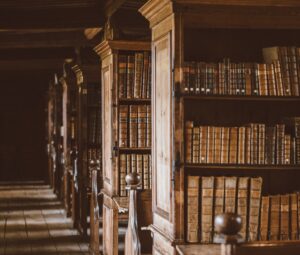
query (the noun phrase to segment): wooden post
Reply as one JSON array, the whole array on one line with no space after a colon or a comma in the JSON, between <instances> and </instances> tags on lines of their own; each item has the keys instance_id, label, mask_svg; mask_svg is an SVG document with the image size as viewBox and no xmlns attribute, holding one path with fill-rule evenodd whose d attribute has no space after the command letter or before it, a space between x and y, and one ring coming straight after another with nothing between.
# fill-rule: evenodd
<instances>
[{"instance_id":1,"label":"wooden post","mask_svg":"<svg viewBox=\"0 0 300 255\"><path fill-rule=\"evenodd\" d=\"M216 235L214 239L215 244L216 243L220 243L221 245L221 255L236 255L236 244L244 241L240 235L238 233L241 229L242 225L242 221L241 217L236 214L232 213L224 213L226 214L221 214L216 216L215 219L215 225Z\"/></svg>"},{"instance_id":2,"label":"wooden post","mask_svg":"<svg viewBox=\"0 0 300 255\"><path fill-rule=\"evenodd\" d=\"M97 172L100 171L100 161L98 160L91 160L89 166L92 173L92 179L90 207L90 251L92 255L98 255L100 254L99 247L100 243L99 242L99 225L100 217L99 213L98 194L98 187L97 176Z\"/></svg>"},{"instance_id":3,"label":"wooden post","mask_svg":"<svg viewBox=\"0 0 300 255\"><path fill-rule=\"evenodd\" d=\"M134 172L127 175L126 178L127 187L125 188L129 190L129 212L128 227L126 232L125 241L125 255L141 255L141 246L140 242L138 226L137 203L137 188L138 190L141 184L141 179L140 175L135 172Z\"/></svg>"}]
</instances>

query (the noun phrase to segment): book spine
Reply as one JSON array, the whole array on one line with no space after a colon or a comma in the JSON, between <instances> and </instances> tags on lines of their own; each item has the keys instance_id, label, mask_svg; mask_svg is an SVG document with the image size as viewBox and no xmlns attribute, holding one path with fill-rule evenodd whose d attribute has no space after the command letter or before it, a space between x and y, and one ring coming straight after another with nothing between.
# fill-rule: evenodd
<instances>
[{"instance_id":1,"label":"book spine","mask_svg":"<svg viewBox=\"0 0 300 255\"><path fill-rule=\"evenodd\" d=\"M126 86L127 84L126 91L127 98L133 98L133 94L134 80L134 70L135 57L131 55L128 55L127 58L127 79Z\"/></svg>"},{"instance_id":2,"label":"book spine","mask_svg":"<svg viewBox=\"0 0 300 255\"><path fill-rule=\"evenodd\" d=\"M215 177L215 181L214 196L214 206L213 204L214 212L214 218L218 215L224 213L224 207L225 189L225 178L221 176L222 177Z\"/></svg>"},{"instance_id":3,"label":"book spine","mask_svg":"<svg viewBox=\"0 0 300 255\"><path fill-rule=\"evenodd\" d=\"M151 105L147 105L146 108L146 147L151 148L152 144L152 118L151 109Z\"/></svg>"},{"instance_id":4,"label":"book spine","mask_svg":"<svg viewBox=\"0 0 300 255\"><path fill-rule=\"evenodd\" d=\"M141 155L143 156L143 179L144 189L149 189L152 187L149 184L150 179L149 174L149 155L145 154Z\"/></svg>"},{"instance_id":5,"label":"book spine","mask_svg":"<svg viewBox=\"0 0 300 255\"><path fill-rule=\"evenodd\" d=\"M187 241L190 243L195 243L199 242L199 216L198 218L199 210L199 177L197 176L188 176L187 193Z\"/></svg>"},{"instance_id":6,"label":"book spine","mask_svg":"<svg viewBox=\"0 0 300 255\"><path fill-rule=\"evenodd\" d=\"M298 231L299 227L298 216L297 217L298 209L298 204L297 195L295 192L294 194L290 194L290 199L291 223L291 240L297 240L299 232Z\"/></svg>"},{"instance_id":7,"label":"book spine","mask_svg":"<svg viewBox=\"0 0 300 255\"><path fill-rule=\"evenodd\" d=\"M121 154L119 159L120 163L119 161L120 167L120 196L125 196L127 195L126 188L126 183L125 179L126 175L126 154Z\"/></svg>"},{"instance_id":8,"label":"book spine","mask_svg":"<svg viewBox=\"0 0 300 255\"><path fill-rule=\"evenodd\" d=\"M249 182L249 178L247 177L241 177L238 179L238 183L237 202L237 214L241 216L243 224L242 223L242 228L240 232L241 235L244 240L247 240L247 233L248 225L247 227L248 211L248 200Z\"/></svg>"},{"instance_id":9,"label":"book spine","mask_svg":"<svg viewBox=\"0 0 300 255\"><path fill-rule=\"evenodd\" d=\"M219 164L221 163L221 148L222 132L221 127L215 127L215 131L214 146L214 163Z\"/></svg>"},{"instance_id":10,"label":"book spine","mask_svg":"<svg viewBox=\"0 0 300 255\"><path fill-rule=\"evenodd\" d=\"M280 200L280 240L289 240L289 224L290 220L289 213L289 195L281 195Z\"/></svg>"},{"instance_id":11,"label":"book spine","mask_svg":"<svg viewBox=\"0 0 300 255\"><path fill-rule=\"evenodd\" d=\"M277 93L278 96L284 96L284 90L282 77L281 64L279 60L275 60L273 61L274 65L275 79L276 83Z\"/></svg>"},{"instance_id":12,"label":"book spine","mask_svg":"<svg viewBox=\"0 0 300 255\"><path fill-rule=\"evenodd\" d=\"M204 243L210 243L212 242L213 222L213 203L214 181L214 177L202 177L201 180L202 187L201 192L202 192L201 197L201 242Z\"/></svg>"},{"instance_id":13,"label":"book spine","mask_svg":"<svg viewBox=\"0 0 300 255\"><path fill-rule=\"evenodd\" d=\"M214 155L215 151L214 150L214 142L215 134L214 129L216 128L212 126L208 126L207 133L207 160L206 158L208 164L213 163Z\"/></svg>"},{"instance_id":14,"label":"book spine","mask_svg":"<svg viewBox=\"0 0 300 255\"><path fill-rule=\"evenodd\" d=\"M286 134L284 137L284 164L291 164L291 135Z\"/></svg>"},{"instance_id":15,"label":"book spine","mask_svg":"<svg viewBox=\"0 0 300 255\"><path fill-rule=\"evenodd\" d=\"M119 98L126 98L126 91L127 73L127 56L125 55L119 55L118 62L118 74L119 92Z\"/></svg>"},{"instance_id":16,"label":"book spine","mask_svg":"<svg viewBox=\"0 0 300 255\"><path fill-rule=\"evenodd\" d=\"M142 83L141 94L141 98L147 98L147 91L149 84L149 52L144 52L143 55L143 66Z\"/></svg>"},{"instance_id":17,"label":"book spine","mask_svg":"<svg viewBox=\"0 0 300 255\"><path fill-rule=\"evenodd\" d=\"M120 105L119 110L119 147L128 147L128 116L128 106L126 105Z\"/></svg>"},{"instance_id":18,"label":"book spine","mask_svg":"<svg viewBox=\"0 0 300 255\"><path fill-rule=\"evenodd\" d=\"M151 97L152 79L152 75L151 77L152 73L151 59L151 55L149 55L149 61L148 76L148 84L147 89L146 98L150 99Z\"/></svg>"},{"instance_id":19,"label":"book spine","mask_svg":"<svg viewBox=\"0 0 300 255\"><path fill-rule=\"evenodd\" d=\"M277 96L276 83L275 75L274 64L271 63L266 65L267 71L267 80L269 88L268 87L269 93L269 95L272 96Z\"/></svg>"},{"instance_id":20,"label":"book spine","mask_svg":"<svg viewBox=\"0 0 300 255\"><path fill-rule=\"evenodd\" d=\"M238 141L238 127L231 127L230 130L229 148L229 163L231 164L235 164L237 163L237 159Z\"/></svg>"},{"instance_id":21,"label":"book spine","mask_svg":"<svg viewBox=\"0 0 300 255\"><path fill-rule=\"evenodd\" d=\"M284 152L285 134L285 125L283 124L279 124L277 125L276 126L276 160L277 164L281 164L280 165L284 164Z\"/></svg>"},{"instance_id":22,"label":"book spine","mask_svg":"<svg viewBox=\"0 0 300 255\"><path fill-rule=\"evenodd\" d=\"M140 148L146 147L147 143L146 144L147 136L147 106L145 105L138 105L138 147L142 147Z\"/></svg>"},{"instance_id":23,"label":"book spine","mask_svg":"<svg viewBox=\"0 0 300 255\"><path fill-rule=\"evenodd\" d=\"M264 164L265 162L265 138L266 140L265 133L265 125L263 124L259 124L258 127L258 164Z\"/></svg>"},{"instance_id":24,"label":"book spine","mask_svg":"<svg viewBox=\"0 0 300 255\"><path fill-rule=\"evenodd\" d=\"M136 148L138 144L137 136L138 134L138 106L136 105L130 105L129 108L129 146L132 148Z\"/></svg>"},{"instance_id":25,"label":"book spine","mask_svg":"<svg viewBox=\"0 0 300 255\"><path fill-rule=\"evenodd\" d=\"M249 231L248 235L249 241L257 241L258 239L258 232L259 220L260 204L261 198L262 182L262 178L258 177L259 178L251 178L250 181L250 191L249 210L249 214L248 231Z\"/></svg>"},{"instance_id":26,"label":"book spine","mask_svg":"<svg viewBox=\"0 0 300 255\"><path fill-rule=\"evenodd\" d=\"M143 163L143 155L141 154L137 154L136 157L136 172L140 175L142 183L142 188L145 189L144 182L144 178Z\"/></svg>"},{"instance_id":27,"label":"book spine","mask_svg":"<svg viewBox=\"0 0 300 255\"><path fill-rule=\"evenodd\" d=\"M221 153L221 164L228 164L229 160L229 146L230 132L230 128L228 127L223 127L221 128L222 136Z\"/></svg>"},{"instance_id":28,"label":"book spine","mask_svg":"<svg viewBox=\"0 0 300 255\"><path fill-rule=\"evenodd\" d=\"M225 211L226 213L230 212L232 213L236 213L236 209L237 187L237 177L233 177L235 176L231 177L225 177Z\"/></svg>"},{"instance_id":29,"label":"book spine","mask_svg":"<svg viewBox=\"0 0 300 255\"><path fill-rule=\"evenodd\" d=\"M297 62L296 51L296 47L290 47L288 48L289 62L289 68L291 84L292 91L292 95L295 96L299 96L299 86L298 73Z\"/></svg>"},{"instance_id":30,"label":"book spine","mask_svg":"<svg viewBox=\"0 0 300 255\"><path fill-rule=\"evenodd\" d=\"M247 164L251 164L251 127L247 126L245 128L245 163Z\"/></svg>"},{"instance_id":31,"label":"book spine","mask_svg":"<svg viewBox=\"0 0 300 255\"><path fill-rule=\"evenodd\" d=\"M187 121L185 125L185 131L186 151L185 153L186 163L192 163L193 161L193 156L192 152L193 148L193 122L191 121Z\"/></svg>"},{"instance_id":32,"label":"book spine","mask_svg":"<svg viewBox=\"0 0 300 255\"><path fill-rule=\"evenodd\" d=\"M245 151L246 145L245 147L246 135L246 127L239 127L238 130L238 164L245 164Z\"/></svg>"},{"instance_id":33,"label":"book spine","mask_svg":"<svg viewBox=\"0 0 300 255\"><path fill-rule=\"evenodd\" d=\"M137 173L137 154L131 154L131 172L133 173Z\"/></svg>"},{"instance_id":34,"label":"book spine","mask_svg":"<svg viewBox=\"0 0 300 255\"><path fill-rule=\"evenodd\" d=\"M144 59L143 61L144 54L142 53L135 53L135 66L134 77L134 81L133 94L134 98L141 98L142 76L143 72L143 65Z\"/></svg>"},{"instance_id":35,"label":"book spine","mask_svg":"<svg viewBox=\"0 0 300 255\"><path fill-rule=\"evenodd\" d=\"M198 164L199 163L199 159L200 137L200 128L198 127L194 127L193 130L192 147L192 161L194 164Z\"/></svg>"},{"instance_id":36,"label":"book spine","mask_svg":"<svg viewBox=\"0 0 300 255\"><path fill-rule=\"evenodd\" d=\"M276 196L271 196L270 199L271 206L270 207L270 240L279 240L280 232L280 196L278 195Z\"/></svg>"},{"instance_id":37,"label":"book spine","mask_svg":"<svg viewBox=\"0 0 300 255\"><path fill-rule=\"evenodd\" d=\"M207 163L207 141L208 131L208 127L206 126L201 126L200 129L200 163Z\"/></svg>"},{"instance_id":38,"label":"book spine","mask_svg":"<svg viewBox=\"0 0 300 255\"><path fill-rule=\"evenodd\" d=\"M280 55L279 53L281 65L282 81L284 89L284 95L287 96L291 96L291 83L289 71L289 63L288 56L287 47L280 47L279 49Z\"/></svg>"},{"instance_id":39,"label":"book spine","mask_svg":"<svg viewBox=\"0 0 300 255\"><path fill-rule=\"evenodd\" d=\"M270 197L268 196L263 196L262 199L261 205L261 209L260 228L260 238L258 238L262 241L267 241L269 237L269 217L270 201Z\"/></svg>"}]
</instances>

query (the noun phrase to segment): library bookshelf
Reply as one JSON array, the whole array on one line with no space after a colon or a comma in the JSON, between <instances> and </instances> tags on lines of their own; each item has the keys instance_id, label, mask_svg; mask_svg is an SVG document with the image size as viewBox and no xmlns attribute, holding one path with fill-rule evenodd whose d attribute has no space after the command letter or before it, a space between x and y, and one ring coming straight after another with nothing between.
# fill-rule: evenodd
<instances>
[{"instance_id":1,"label":"library bookshelf","mask_svg":"<svg viewBox=\"0 0 300 255\"><path fill-rule=\"evenodd\" d=\"M151 183L151 159L151 105L150 88L151 84L150 65L150 43L141 41L105 40L94 48L101 60L102 94L102 104L103 166L103 187L102 191L103 197L103 254L118 254L118 226L119 222L127 222L128 202L128 193L126 190L125 177L127 173L137 171L142 177L142 193L146 194L150 192ZM141 195L145 200L145 204L147 204L149 209L143 217L149 219L151 212L151 196Z\"/></svg>"},{"instance_id":2,"label":"library bookshelf","mask_svg":"<svg viewBox=\"0 0 300 255\"><path fill-rule=\"evenodd\" d=\"M150 228L153 233L153 254L176 254L176 247L183 244L188 252L179 254L193 254L194 248L189 249L188 223L188 181L190 177L247 177L251 178L258 177L263 181L261 192L262 196L291 193L299 190L299 162L284 160L282 165L279 160L276 164L266 164L263 155L261 164L257 164L256 160L242 163L218 162L209 159L199 163L188 162L188 145L186 123L190 122L198 128L209 127L242 127L250 123L262 123L266 126L278 125L283 119L299 116L299 93L294 94L288 90L282 94L271 95L259 90L250 91L250 94L242 94L239 86L245 83L231 82L236 89L225 92L216 92L213 86L201 93L201 86L198 94L196 89L190 90L192 81L186 78L187 63L200 63L200 74L204 63L206 67L213 63L222 69L224 59L230 58L231 63L259 63L257 68L266 61L263 57L263 49L275 46L300 46L300 40L296 36L300 28L299 10L300 4L295 1L231 1L175 0L150 0L139 10L149 22L152 33L152 164L153 171L152 194L153 223ZM290 241L280 240L268 242L281 247ZM216 80L209 85L222 87ZM283 80L282 85L287 87L287 80ZM200 238L195 247L202 244ZM258 234L256 242L260 242ZM215 68L211 73L215 75ZM201 215L197 218L200 222Z\"/></svg>"}]
</instances>

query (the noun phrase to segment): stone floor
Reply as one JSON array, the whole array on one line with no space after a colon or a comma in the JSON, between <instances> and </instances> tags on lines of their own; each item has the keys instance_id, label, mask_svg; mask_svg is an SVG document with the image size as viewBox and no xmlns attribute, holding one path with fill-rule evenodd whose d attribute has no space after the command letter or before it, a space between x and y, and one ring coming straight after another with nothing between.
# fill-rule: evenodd
<instances>
[{"instance_id":1,"label":"stone floor","mask_svg":"<svg viewBox=\"0 0 300 255\"><path fill-rule=\"evenodd\" d=\"M24 254L55 255L53 254L67 255L88 254L88 244L84 241L76 230L72 228L72 223L70 219L66 217L61 204L53 193L49 186L39 182L29 182L16 184L0 183L0 255L15 255Z\"/></svg>"}]
</instances>

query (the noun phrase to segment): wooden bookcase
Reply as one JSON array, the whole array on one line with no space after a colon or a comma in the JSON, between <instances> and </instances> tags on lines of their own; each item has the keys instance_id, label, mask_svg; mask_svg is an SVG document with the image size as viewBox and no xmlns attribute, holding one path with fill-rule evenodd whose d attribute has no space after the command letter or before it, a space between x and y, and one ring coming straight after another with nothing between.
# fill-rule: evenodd
<instances>
[{"instance_id":1,"label":"wooden bookcase","mask_svg":"<svg viewBox=\"0 0 300 255\"><path fill-rule=\"evenodd\" d=\"M89 200L91 188L91 175L89 165L91 160L101 160L101 127L101 117L96 115L100 113L101 106L100 89L101 91L100 74L98 65L86 64L74 64L72 68L76 76L77 96L75 131L76 146L78 151L77 162L77 172L73 178L75 187L72 187L74 206L73 204L74 213L73 217L78 228L85 235L87 235L89 210ZM102 183L99 179L99 188L102 188ZM94 131L93 138L91 138L91 132ZM97 175L101 176L101 172ZM100 138L96 139L98 135ZM93 120L91 119L93 114Z\"/></svg>"},{"instance_id":2,"label":"wooden bookcase","mask_svg":"<svg viewBox=\"0 0 300 255\"><path fill-rule=\"evenodd\" d=\"M149 20L152 33L152 159L153 176L152 193L153 224L151 228L153 235L153 254L176 254L175 245L186 243L187 214L186 210L187 204L186 200L187 180L188 175L205 176L261 176L264 182L263 187L263 194L282 194L299 190L299 165L293 165L251 165L185 164L185 121L196 121L204 125L212 125L237 126L252 122L277 123L282 117L300 116L300 97L221 96L205 95L184 95L180 89L184 79L183 72L185 61L217 62L225 57L229 57L237 62L262 62L262 48L274 46L300 46L300 40L297 36L300 28L300 21L299 17L300 5L297 1L270 1L266 0L258 1L243 0L239 1L167 0L149 0L140 10L143 16ZM272 243L276 245L285 245L283 241Z\"/></svg>"},{"instance_id":3,"label":"wooden bookcase","mask_svg":"<svg viewBox=\"0 0 300 255\"><path fill-rule=\"evenodd\" d=\"M114 255L118 254L118 225L121 220L119 213L127 213L128 209L128 196L120 196L120 187L122 180L125 184L125 176L123 181L120 173L120 156L125 154L130 155L137 153L147 155L151 154L151 148L147 147L139 148L132 148L128 147L120 148L119 139L119 110L121 105L151 105L151 99L132 98L128 99L119 99L119 83L118 79L119 67L118 62L120 54L133 55L137 52L141 52L150 51L150 42L128 41L105 40L94 49L100 57L101 61L102 91L102 116L103 154L102 169L103 167L103 187L102 191L103 195L103 254L109 254ZM121 218L126 220L127 216Z\"/></svg>"}]
</instances>

